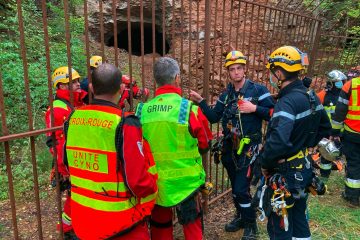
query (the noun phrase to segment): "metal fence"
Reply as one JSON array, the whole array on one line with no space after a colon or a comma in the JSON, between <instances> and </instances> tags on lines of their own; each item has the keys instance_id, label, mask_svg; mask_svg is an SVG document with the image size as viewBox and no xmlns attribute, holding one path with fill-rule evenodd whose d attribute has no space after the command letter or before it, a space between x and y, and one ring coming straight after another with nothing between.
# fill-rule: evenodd
<instances>
[{"instance_id":1,"label":"metal fence","mask_svg":"<svg viewBox=\"0 0 360 240\"><path fill-rule=\"evenodd\" d=\"M78 68L72 63L71 36L69 17L73 14L83 14L84 39L84 52L86 56L87 77L91 80L89 60L90 56L95 54L102 55L105 60L118 66L126 73L138 80L141 86L149 88L155 93L155 84L152 78L152 65L160 55L169 55L177 59L181 68L183 96L187 96L190 89L199 90L210 103L214 103L217 95L221 92L227 82L227 73L223 66L224 54L233 49L241 50L248 58L247 76L257 82L263 83L273 92L267 81L269 73L265 69L266 57L276 48L282 45L293 45L310 54L310 66L307 73L311 76L319 76L331 68L341 66L346 68L359 62L359 39L342 36L321 36L321 20L303 14L264 4L268 1L251 1L239 0L235 1L217 0L196 1L192 0L166 0L113 1L84 1L83 6L77 8L77 12L69 11L69 0L63 0L63 17L56 21L64 21L66 52L68 67ZM34 115L33 110L32 95L35 89L31 88L31 75L28 70L33 60L27 54L28 49L24 28L22 1L17 0L17 8L19 39L24 77L18 81L23 83L26 108L21 113L27 115L28 130L19 132L17 127L9 128L7 114L14 105L4 103L7 97L4 87L7 83L2 81L2 75L6 72L0 72L0 106L2 135L0 140L3 144L2 153L5 165L8 190L8 202L10 206L5 214L8 218L3 226L12 226L0 236L4 238L20 239L28 229L24 224L20 224L18 204L22 202L22 194L16 194L15 183L13 173L17 151L14 142L24 140L21 146L27 147L26 153L31 157L27 160L33 166L29 181L33 181L31 191L33 195L32 201L35 208L29 218L38 222L33 232L33 238L48 239L49 233L43 223L44 204L48 200L40 197L48 183L39 182L37 151L43 148L44 133L53 132L61 127L35 127L34 121L43 122L43 116ZM203 158L208 180L214 183L215 191L206 200L206 204L211 204L231 191L227 177L222 165L215 165L210 154ZM52 112L53 92L51 81L51 65L48 20L57 16L48 16L49 11L46 0L38 1L38 10L41 11L43 36L47 79L43 81L48 87L48 104ZM61 196L59 188L56 188L56 202L57 216L50 228L55 232L56 220L61 221ZM219 124L213 124L212 129L215 136L220 134ZM136 103L131 99L127 109L133 110ZM317 87L321 87L321 77L316 82Z\"/></svg>"}]
</instances>

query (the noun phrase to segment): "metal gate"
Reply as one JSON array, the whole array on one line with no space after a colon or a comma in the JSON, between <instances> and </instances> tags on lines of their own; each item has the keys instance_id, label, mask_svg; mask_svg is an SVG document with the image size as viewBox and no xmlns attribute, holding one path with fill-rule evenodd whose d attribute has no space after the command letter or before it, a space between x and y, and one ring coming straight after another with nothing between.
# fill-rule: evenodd
<instances>
[{"instance_id":1,"label":"metal gate","mask_svg":"<svg viewBox=\"0 0 360 240\"><path fill-rule=\"evenodd\" d=\"M0 206L2 218L0 238L17 239L26 237L42 239L48 239L56 234L56 222L61 220L61 195L59 189L49 191L47 178L52 159L45 146L45 133L52 132L62 127L45 128L42 112L47 105L52 109L53 91L51 81L51 73L57 66L52 59L62 59L64 64L77 69L82 75L91 78L90 73L89 59L91 55L102 55L106 61L113 63L126 73L137 80L140 86L149 88L155 93L155 84L152 78L152 64L161 55L170 55L178 60L181 70L183 95L188 96L189 89L199 90L211 105L227 83L227 73L223 66L224 54L233 49L239 49L248 57L247 76L270 87L267 82L268 74L265 68L266 57L276 48L282 45L293 45L310 54L311 63L307 73L311 76L318 74L325 69L323 54L317 52L320 40L321 21L313 17L267 5L267 1L184 0L94 1L74 1L64 0L60 3L42 1L17 0L14 20L11 32L0 31L0 36L18 39L16 44L4 42L1 46L1 51L11 58L18 56L21 61L4 62L0 67L0 108L2 125L0 169L0 176L8 195ZM208 180L214 183L215 191L206 199L205 204L211 204L231 191L226 173L221 165L215 165L209 153L204 159ZM63 59L58 56L56 38L63 40ZM41 56L34 57L30 52L36 52L32 44L44 49ZM26 202L30 202L33 209L24 215L23 210ZM28 19L32 19L32 24L40 26L41 30L31 32L33 27L29 25ZM219 125L215 123L212 127L215 136L219 134ZM133 110L136 102L131 99L127 108ZM82 46L83 55L79 57L74 55L79 52L78 46ZM39 86L47 86L40 94L36 91ZM29 224L36 220L36 224L29 230ZM39 38L33 39L31 34L38 34ZM24 180L28 181L24 186L19 183ZM15 87L18 95L13 96ZM20 73L12 70L20 68ZM59 34L54 33L54 28L58 30ZM36 63L39 69L32 68ZM79 35L79 26L83 29ZM36 70L39 76L32 74ZM28 172L20 172L24 168Z\"/></svg>"}]
</instances>

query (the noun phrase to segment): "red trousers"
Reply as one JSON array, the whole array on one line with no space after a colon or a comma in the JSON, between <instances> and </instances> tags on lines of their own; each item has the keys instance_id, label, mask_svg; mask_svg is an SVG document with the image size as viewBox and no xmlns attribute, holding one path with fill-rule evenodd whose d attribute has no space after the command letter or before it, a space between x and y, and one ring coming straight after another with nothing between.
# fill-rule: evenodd
<instances>
[{"instance_id":1,"label":"red trousers","mask_svg":"<svg viewBox=\"0 0 360 240\"><path fill-rule=\"evenodd\" d=\"M63 211L62 216L62 224L63 232L65 233L70 231L74 229L73 228L71 222L71 208L70 206L71 198L68 194L64 203ZM57 230L60 230L60 223L58 223Z\"/></svg>"},{"instance_id":2,"label":"red trousers","mask_svg":"<svg viewBox=\"0 0 360 240\"><path fill-rule=\"evenodd\" d=\"M116 240L150 240L150 236L148 227L146 222L142 222L133 229L128 233L122 236L113 239Z\"/></svg>"},{"instance_id":3,"label":"red trousers","mask_svg":"<svg viewBox=\"0 0 360 240\"><path fill-rule=\"evenodd\" d=\"M172 225L173 212L172 208L167 208L156 205L153 209L151 217L152 221L156 223L151 225L151 240L173 240L173 223ZM183 225L183 229L185 240L202 240L202 226L201 219L199 216L195 221L187 224ZM164 224L164 226L159 226L159 224Z\"/></svg>"}]
</instances>

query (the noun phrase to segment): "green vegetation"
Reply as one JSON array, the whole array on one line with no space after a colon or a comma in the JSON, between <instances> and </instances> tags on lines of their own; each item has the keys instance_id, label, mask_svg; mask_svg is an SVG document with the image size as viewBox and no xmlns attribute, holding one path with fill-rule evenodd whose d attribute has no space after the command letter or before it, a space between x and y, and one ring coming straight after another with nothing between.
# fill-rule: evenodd
<instances>
[{"instance_id":1,"label":"green vegetation","mask_svg":"<svg viewBox=\"0 0 360 240\"><path fill-rule=\"evenodd\" d=\"M28 131L28 114L26 101L23 62L21 57L20 40L17 11L15 3L9 1L5 8L0 10L0 65L2 77L7 124L10 134ZM45 49L44 34L42 20L42 12L32 0L24 0L22 4L25 40L28 68L31 108L34 129L41 129L45 127L44 118L44 113L48 105L49 96ZM49 43L50 47L51 70L68 64L66 50L64 12L61 0L56 4L49 2L47 6L49 15L48 20ZM30 152L30 139L22 139L10 142L12 165L16 194L21 194L33 189L32 168ZM86 70L83 35L84 24L83 17L70 13L71 47L72 66L84 77ZM48 184L48 175L51 168L52 159L44 143L44 136L39 136L37 140L37 160L40 186ZM0 191L0 200L8 198L7 193L8 186L3 145L0 145L0 188L4 191ZM80 0L71 0L70 9L77 5L82 4Z\"/></svg>"}]
</instances>

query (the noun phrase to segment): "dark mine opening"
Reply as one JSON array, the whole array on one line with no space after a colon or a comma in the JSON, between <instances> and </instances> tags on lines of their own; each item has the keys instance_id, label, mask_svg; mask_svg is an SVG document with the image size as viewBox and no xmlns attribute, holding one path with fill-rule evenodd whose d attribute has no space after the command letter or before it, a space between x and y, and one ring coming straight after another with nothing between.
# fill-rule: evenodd
<instances>
[{"instance_id":1,"label":"dark mine opening","mask_svg":"<svg viewBox=\"0 0 360 240\"><path fill-rule=\"evenodd\" d=\"M132 55L141 56L141 32L140 23L132 22L131 27L131 45ZM170 48L169 42L165 37L165 50L163 44L163 35L160 28L157 25L155 28L155 52L162 56L168 53ZM129 35L128 33L127 22L121 24L119 27L121 30L117 33L118 48L123 49L129 52L129 48L128 39ZM151 23L144 23L144 54L154 53L153 52L152 26ZM114 36L111 36L107 41L107 46L114 46ZM125 25L127 27L122 27Z\"/></svg>"}]
</instances>

